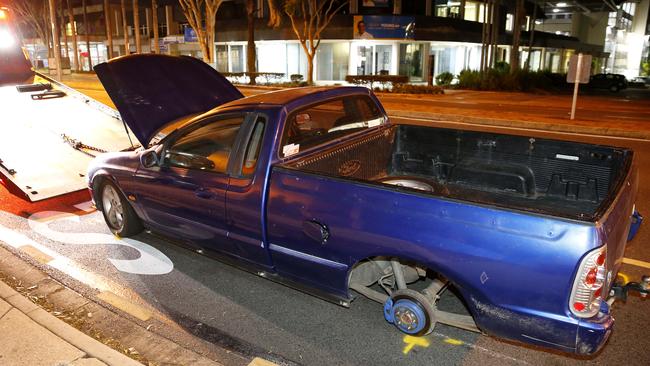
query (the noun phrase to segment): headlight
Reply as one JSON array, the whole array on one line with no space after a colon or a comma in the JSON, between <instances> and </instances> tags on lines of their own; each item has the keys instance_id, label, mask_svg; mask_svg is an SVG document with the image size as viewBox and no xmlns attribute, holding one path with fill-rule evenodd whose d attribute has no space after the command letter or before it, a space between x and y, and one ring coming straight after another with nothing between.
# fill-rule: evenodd
<instances>
[{"instance_id":1,"label":"headlight","mask_svg":"<svg viewBox=\"0 0 650 366\"><path fill-rule=\"evenodd\" d=\"M8 29L0 29L0 48L8 48L14 45L15 41L15 39Z\"/></svg>"}]
</instances>

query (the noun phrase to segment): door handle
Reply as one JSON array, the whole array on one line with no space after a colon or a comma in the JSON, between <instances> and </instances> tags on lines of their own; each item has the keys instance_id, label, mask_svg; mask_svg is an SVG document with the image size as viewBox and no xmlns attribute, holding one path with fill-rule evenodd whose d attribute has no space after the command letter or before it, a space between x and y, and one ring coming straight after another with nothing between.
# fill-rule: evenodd
<instances>
[{"instance_id":1,"label":"door handle","mask_svg":"<svg viewBox=\"0 0 650 366\"><path fill-rule=\"evenodd\" d=\"M196 197L204 199L210 199L215 197L215 195L211 192L210 191L203 188L199 188L194 191Z\"/></svg>"},{"instance_id":2,"label":"door handle","mask_svg":"<svg viewBox=\"0 0 650 366\"><path fill-rule=\"evenodd\" d=\"M303 222L302 228L305 235L323 245L326 244L330 236L329 228L325 225L321 223L314 219L315 220L307 220Z\"/></svg>"}]
</instances>

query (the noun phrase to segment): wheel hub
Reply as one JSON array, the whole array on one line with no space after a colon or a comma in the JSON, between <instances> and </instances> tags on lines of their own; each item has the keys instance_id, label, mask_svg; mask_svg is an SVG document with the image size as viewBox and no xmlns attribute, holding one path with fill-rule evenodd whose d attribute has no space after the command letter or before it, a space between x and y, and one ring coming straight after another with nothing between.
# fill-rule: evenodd
<instances>
[{"instance_id":1,"label":"wheel hub","mask_svg":"<svg viewBox=\"0 0 650 366\"><path fill-rule=\"evenodd\" d=\"M416 314L411 310L407 308L401 308L401 307L395 310L395 318L397 326L402 327L410 331L417 328L419 322Z\"/></svg>"}]
</instances>

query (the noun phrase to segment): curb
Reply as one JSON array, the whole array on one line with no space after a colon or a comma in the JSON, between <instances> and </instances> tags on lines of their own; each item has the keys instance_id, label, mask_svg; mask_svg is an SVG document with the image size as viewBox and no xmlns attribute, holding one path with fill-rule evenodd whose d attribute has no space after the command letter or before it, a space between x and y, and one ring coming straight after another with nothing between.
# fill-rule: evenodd
<instances>
[{"instance_id":1,"label":"curb","mask_svg":"<svg viewBox=\"0 0 650 366\"><path fill-rule=\"evenodd\" d=\"M578 133L598 136L632 138L650 140L650 131L641 131L629 130L607 127L596 127L572 124L566 124L566 121L545 122L486 118L453 114L425 112L415 112L387 109L388 114L392 117L407 118L414 118L427 119L436 122L441 122L464 123L491 126L502 127L523 128L548 132Z\"/></svg>"},{"instance_id":2,"label":"curb","mask_svg":"<svg viewBox=\"0 0 650 366\"><path fill-rule=\"evenodd\" d=\"M96 340L78 330L52 315L29 300L3 282L0 282L0 297L21 312L38 324L52 333L85 353L89 356L97 359L108 365L122 366L141 366L142 364L124 355Z\"/></svg>"}]
</instances>

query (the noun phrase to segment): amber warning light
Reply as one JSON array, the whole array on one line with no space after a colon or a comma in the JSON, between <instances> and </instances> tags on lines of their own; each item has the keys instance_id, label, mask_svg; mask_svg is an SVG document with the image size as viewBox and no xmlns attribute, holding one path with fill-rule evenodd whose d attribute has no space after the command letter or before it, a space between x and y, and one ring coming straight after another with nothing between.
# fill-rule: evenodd
<instances>
[{"instance_id":1,"label":"amber warning light","mask_svg":"<svg viewBox=\"0 0 650 366\"><path fill-rule=\"evenodd\" d=\"M4 9L0 9L0 20L3 20L7 18L7 14L5 10Z\"/></svg>"}]
</instances>

